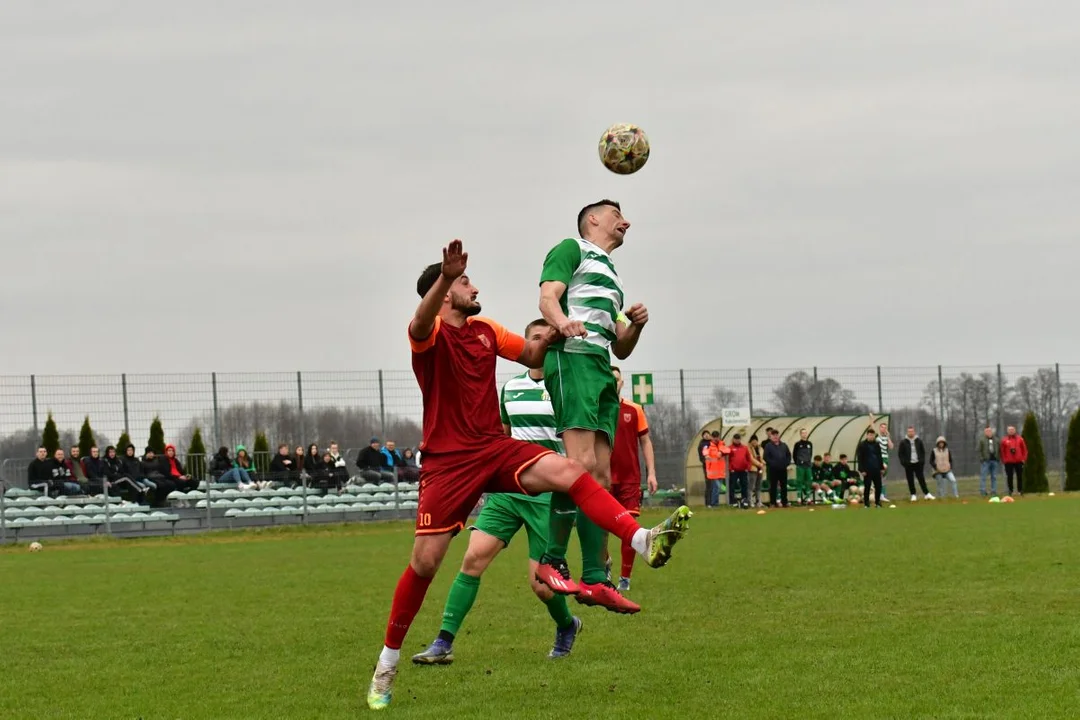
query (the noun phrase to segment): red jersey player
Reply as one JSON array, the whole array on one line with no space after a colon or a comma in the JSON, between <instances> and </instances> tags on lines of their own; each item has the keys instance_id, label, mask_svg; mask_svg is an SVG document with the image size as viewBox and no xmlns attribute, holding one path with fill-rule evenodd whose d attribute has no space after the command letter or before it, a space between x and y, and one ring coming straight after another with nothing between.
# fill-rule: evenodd
<instances>
[{"instance_id":1,"label":"red jersey player","mask_svg":"<svg viewBox=\"0 0 1080 720\"><path fill-rule=\"evenodd\" d=\"M371 710L389 707L403 641L451 542L484 492L537 494L550 491L568 493L582 512L604 530L617 535L645 557L649 566L660 567L668 561L672 548L686 530L690 512L684 505L654 529L646 530L576 462L540 446L508 437L503 433L495 377L497 355L533 368L541 367L547 347L557 336L553 330L530 342L479 315L478 291L465 274L468 256L457 239L443 250L443 260L423 270L416 287L422 299L409 326L413 369L423 396L423 459L414 543L410 560L395 589L384 644L366 697ZM568 586L557 567L540 565L536 578L561 594L569 594Z\"/></svg>"},{"instance_id":2,"label":"red jersey player","mask_svg":"<svg viewBox=\"0 0 1080 720\"><path fill-rule=\"evenodd\" d=\"M612 366L620 399L619 415L610 463L612 483L610 491L623 507L635 517L639 516L642 498L641 479L641 456L644 456L648 489L651 494L657 491L657 484L654 451L644 410L640 405L621 398L624 382L620 368ZM621 573L618 586L620 592L629 591L631 575L636 552L627 544L623 542L621 556Z\"/></svg>"}]
</instances>

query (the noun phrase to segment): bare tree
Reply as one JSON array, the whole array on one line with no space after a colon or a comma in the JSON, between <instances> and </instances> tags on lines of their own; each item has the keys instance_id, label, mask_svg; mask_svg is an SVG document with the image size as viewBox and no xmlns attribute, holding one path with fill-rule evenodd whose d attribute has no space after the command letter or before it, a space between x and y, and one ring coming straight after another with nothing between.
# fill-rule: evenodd
<instances>
[{"instance_id":1,"label":"bare tree","mask_svg":"<svg viewBox=\"0 0 1080 720\"><path fill-rule=\"evenodd\" d=\"M868 406L858 402L853 391L846 389L834 378L822 378L816 379L804 371L797 371L787 376L781 385L773 393L782 413L788 415L809 415L860 414L868 412Z\"/></svg>"}]
</instances>

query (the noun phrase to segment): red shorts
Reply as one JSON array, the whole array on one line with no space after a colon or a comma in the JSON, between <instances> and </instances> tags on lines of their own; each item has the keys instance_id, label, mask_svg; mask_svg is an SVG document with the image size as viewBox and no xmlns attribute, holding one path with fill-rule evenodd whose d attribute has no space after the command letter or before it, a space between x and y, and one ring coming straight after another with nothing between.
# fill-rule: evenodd
<instances>
[{"instance_id":1,"label":"red shorts","mask_svg":"<svg viewBox=\"0 0 1080 720\"><path fill-rule=\"evenodd\" d=\"M633 516L636 517L640 515L640 511L642 498L642 490L639 484L631 483L613 483L609 491L620 504L624 508Z\"/></svg>"},{"instance_id":2,"label":"red shorts","mask_svg":"<svg viewBox=\"0 0 1080 720\"><path fill-rule=\"evenodd\" d=\"M528 494L521 486L518 479L520 474L552 451L538 445L503 436L492 440L487 446L476 449L443 453L423 453L415 535L432 535L460 531L467 521L470 513L484 493L505 493Z\"/></svg>"}]
</instances>

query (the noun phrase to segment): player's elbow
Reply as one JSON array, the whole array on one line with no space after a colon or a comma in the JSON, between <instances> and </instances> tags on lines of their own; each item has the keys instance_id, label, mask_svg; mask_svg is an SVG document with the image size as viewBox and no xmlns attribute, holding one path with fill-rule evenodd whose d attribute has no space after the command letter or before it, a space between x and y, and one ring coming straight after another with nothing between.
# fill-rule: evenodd
<instances>
[{"instance_id":1,"label":"player's elbow","mask_svg":"<svg viewBox=\"0 0 1080 720\"><path fill-rule=\"evenodd\" d=\"M612 347L612 354L619 360L624 360L628 359L630 352L627 348L620 343L616 342Z\"/></svg>"}]
</instances>

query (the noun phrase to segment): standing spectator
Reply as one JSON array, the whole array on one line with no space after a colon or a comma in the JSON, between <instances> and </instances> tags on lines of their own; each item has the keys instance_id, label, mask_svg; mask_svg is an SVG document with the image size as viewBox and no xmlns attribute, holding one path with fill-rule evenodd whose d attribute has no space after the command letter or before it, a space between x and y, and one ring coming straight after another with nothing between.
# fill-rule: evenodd
<instances>
[{"instance_id":1,"label":"standing spectator","mask_svg":"<svg viewBox=\"0 0 1080 720\"><path fill-rule=\"evenodd\" d=\"M711 442L711 436L709 431L703 431L698 446L698 457L702 465L703 474L707 477L706 459L708 447Z\"/></svg>"},{"instance_id":2,"label":"standing spectator","mask_svg":"<svg viewBox=\"0 0 1080 720\"><path fill-rule=\"evenodd\" d=\"M270 478L284 484L292 485L298 474L294 472L294 463L289 451L289 444L282 443L278 446L276 454L271 461L269 472Z\"/></svg>"},{"instance_id":3,"label":"standing spectator","mask_svg":"<svg viewBox=\"0 0 1080 720\"><path fill-rule=\"evenodd\" d=\"M745 508L750 507L749 474L753 466L752 456L749 448L741 442L741 434L736 433L733 437L733 442L730 449L729 466L730 470L729 485L729 504L734 505L738 502L735 489L738 485L741 500L740 507Z\"/></svg>"},{"instance_id":4,"label":"standing spectator","mask_svg":"<svg viewBox=\"0 0 1080 720\"><path fill-rule=\"evenodd\" d=\"M947 480L951 484L953 496L959 498L956 478L952 470L953 466L953 457L945 438L941 436L937 440L930 457L931 469L939 490L939 496L946 498L948 494Z\"/></svg>"},{"instance_id":5,"label":"standing spectator","mask_svg":"<svg viewBox=\"0 0 1080 720\"><path fill-rule=\"evenodd\" d=\"M389 482L399 482L401 475L401 469L405 466L400 453L396 449L396 442L388 440L381 450L386 460L386 464L383 469L384 477L388 472L392 478Z\"/></svg>"},{"instance_id":6,"label":"standing spectator","mask_svg":"<svg viewBox=\"0 0 1080 720\"><path fill-rule=\"evenodd\" d=\"M1018 435L1015 426L1008 426L1006 437L1000 442L1000 451L1002 462L1004 466L1007 480L1008 495L1012 496L1014 489L1014 474L1016 481L1016 490L1022 497L1023 493L1023 475L1024 465L1028 457L1028 449L1022 436Z\"/></svg>"},{"instance_id":7,"label":"standing spectator","mask_svg":"<svg viewBox=\"0 0 1080 720\"><path fill-rule=\"evenodd\" d=\"M174 445L168 444L165 451L165 455L162 463L165 476L174 486L177 491L188 492L198 489L199 483L186 472L178 456ZM181 502L181 507L189 507L190 503L186 500Z\"/></svg>"},{"instance_id":8,"label":"standing spectator","mask_svg":"<svg viewBox=\"0 0 1080 720\"><path fill-rule=\"evenodd\" d=\"M792 460L792 454L787 444L781 441L779 432L774 429L769 428L769 442L764 446L763 457L765 463L770 496L770 505L774 507L782 506L786 508L789 504L787 494L788 468Z\"/></svg>"},{"instance_id":9,"label":"standing spectator","mask_svg":"<svg viewBox=\"0 0 1080 720\"><path fill-rule=\"evenodd\" d=\"M991 481L991 493L996 496L996 475L1000 458L999 446L993 427L987 426L978 444L978 451L980 462L980 495L987 496L986 479L988 474Z\"/></svg>"},{"instance_id":10,"label":"standing spectator","mask_svg":"<svg viewBox=\"0 0 1080 720\"><path fill-rule=\"evenodd\" d=\"M795 443L792 453L795 466L795 477L797 496L797 503L802 504L813 503L812 485L814 480L813 459L813 445L808 439L808 431L803 427L799 432L800 439Z\"/></svg>"},{"instance_id":11,"label":"standing spectator","mask_svg":"<svg viewBox=\"0 0 1080 720\"><path fill-rule=\"evenodd\" d=\"M706 507L719 507L720 486L722 481L726 474L724 456L730 452L723 442L718 431L712 431L710 444L706 451L706 494L705 503Z\"/></svg>"},{"instance_id":12,"label":"standing spectator","mask_svg":"<svg viewBox=\"0 0 1080 720\"><path fill-rule=\"evenodd\" d=\"M883 498L882 478L884 463L876 432L872 426L866 430L866 439L859 443L855 459L864 481L864 507L870 508L870 496L872 487L875 495L875 506L880 508Z\"/></svg>"},{"instance_id":13,"label":"standing spectator","mask_svg":"<svg viewBox=\"0 0 1080 720\"><path fill-rule=\"evenodd\" d=\"M63 449L57 449L49 465L50 475L50 486L53 495L77 495L82 494L82 488L74 479L71 470L71 464L65 457Z\"/></svg>"},{"instance_id":14,"label":"standing spectator","mask_svg":"<svg viewBox=\"0 0 1080 720\"><path fill-rule=\"evenodd\" d=\"M934 496L929 493L925 480L924 467L927 460L927 456L923 441L917 434L914 426L908 426L906 433L906 437L902 439L898 449L898 457L905 471L910 495L910 501L915 503L918 499L916 493L915 480L917 479L925 500L935 500Z\"/></svg>"},{"instance_id":15,"label":"standing spectator","mask_svg":"<svg viewBox=\"0 0 1080 720\"><path fill-rule=\"evenodd\" d=\"M404 480L408 482L417 482L419 475L419 470L415 454L412 448L406 448L403 453L403 463L404 461L403 476Z\"/></svg>"},{"instance_id":16,"label":"standing spectator","mask_svg":"<svg viewBox=\"0 0 1080 720\"><path fill-rule=\"evenodd\" d=\"M46 448L42 446L37 448L35 459L31 461L28 467L28 488L40 491L44 496L49 494L52 478L52 474L50 462Z\"/></svg>"},{"instance_id":17,"label":"standing spectator","mask_svg":"<svg viewBox=\"0 0 1080 720\"><path fill-rule=\"evenodd\" d=\"M754 433L749 440L749 444L752 466L749 475L750 507L763 507L760 496L761 483L765 468L763 453L758 436Z\"/></svg>"},{"instance_id":18,"label":"standing spectator","mask_svg":"<svg viewBox=\"0 0 1080 720\"><path fill-rule=\"evenodd\" d=\"M82 466L87 480L89 493L93 495L105 493L109 485L104 461L100 456L100 452L97 446L91 447L89 457L83 459Z\"/></svg>"},{"instance_id":19,"label":"standing spectator","mask_svg":"<svg viewBox=\"0 0 1080 720\"><path fill-rule=\"evenodd\" d=\"M367 482L374 483L380 482L383 478L382 473L386 463L386 457L381 451L381 445L378 437L372 437L368 446L360 450L357 456L356 465L360 472L360 476Z\"/></svg>"}]
</instances>

